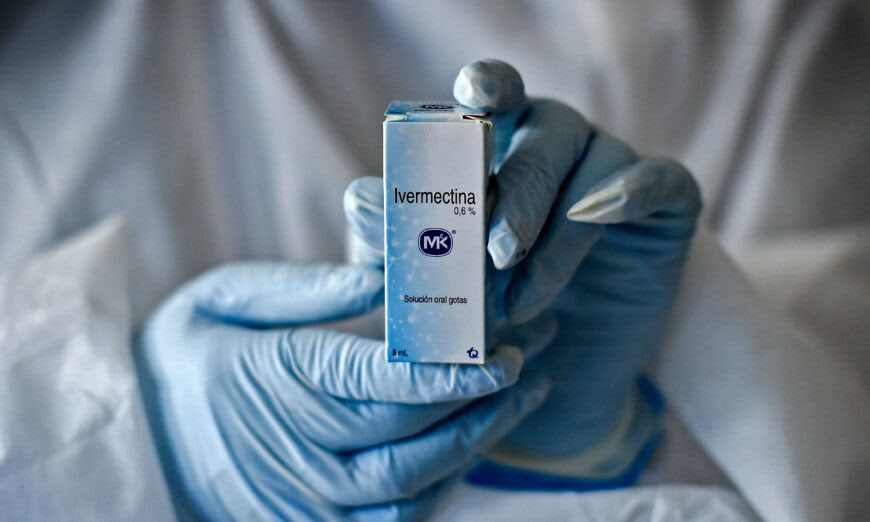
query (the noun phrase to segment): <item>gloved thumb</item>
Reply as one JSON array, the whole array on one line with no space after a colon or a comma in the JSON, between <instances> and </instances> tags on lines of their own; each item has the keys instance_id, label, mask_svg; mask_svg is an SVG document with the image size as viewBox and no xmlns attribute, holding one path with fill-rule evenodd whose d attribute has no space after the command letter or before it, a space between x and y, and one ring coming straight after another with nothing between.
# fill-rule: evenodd
<instances>
[{"instance_id":1,"label":"gloved thumb","mask_svg":"<svg viewBox=\"0 0 870 522\"><path fill-rule=\"evenodd\" d=\"M333 321L365 313L383 304L383 274L380 270L362 265L351 265L320 263L286 263L257 261L228 264L206 273L194 283L192 291L197 310L227 322L255 326L269 327Z\"/></svg>"},{"instance_id":2,"label":"gloved thumb","mask_svg":"<svg viewBox=\"0 0 870 522\"><path fill-rule=\"evenodd\" d=\"M511 138L518 125L519 121L528 108L529 103L525 93L524 84L519 72L508 63L493 58L474 62L463 67L455 80L453 90L454 97L460 104L478 110L492 113L494 140L494 148L492 162L496 170L507 153Z\"/></svg>"}]
</instances>

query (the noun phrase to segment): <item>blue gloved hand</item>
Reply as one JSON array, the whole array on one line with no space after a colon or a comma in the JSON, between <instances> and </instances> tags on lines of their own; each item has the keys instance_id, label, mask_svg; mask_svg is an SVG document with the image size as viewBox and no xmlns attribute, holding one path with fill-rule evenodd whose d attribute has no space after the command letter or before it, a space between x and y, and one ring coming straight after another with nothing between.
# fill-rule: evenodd
<instances>
[{"instance_id":1,"label":"blue gloved hand","mask_svg":"<svg viewBox=\"0 0 870 522\"><path fill-rule=\"evenodd\" d=\"M527 366L529 371L544 373L553 380L553 389L546 403L509 436L493 459L506 465L546 470L579 480L552 484L612 486L628 482L626 473L635 474L656 440L661 402L650 384L637 385L641 369L660 342L675 296L683 263L701 206L699 191L691 175L678 163L664 158L640 158L629 146L593 127L571 107L549 99L526 99L521 76L510 65L493 60L466 65L456 80L453 93L461 104L493 112L495 139L495 199L489 223L488 251L492 260L497 341L520 344L546 325L555 324L556 334L546 350ZM361 178L349 186L344 199L349 224L369 261L382 264L383 236L383 195L381 178ZM514 485L534 487L538 481L515 476Z\"/></svg>"},{"instance_id":2,"label":"blue gloved hand","mask_svg":"<svg viewBox=\"0 0 870 522\"><path fill-rule=\"evenodd\" d=\"M483 365L388 364L382 342L309 325L365 313L381 305L383 297L383 273L358 265L246 263L218 268L188 283L169 298L147 322L136 353L152 424L172 481L201 515L218 520L255 520L416 519L428 510L446 483L472 463L477 456L509 432L545 398L548 384L542 379L518 380L525 356L518 348L503 346Z\"/></svg>"}]
</instances>

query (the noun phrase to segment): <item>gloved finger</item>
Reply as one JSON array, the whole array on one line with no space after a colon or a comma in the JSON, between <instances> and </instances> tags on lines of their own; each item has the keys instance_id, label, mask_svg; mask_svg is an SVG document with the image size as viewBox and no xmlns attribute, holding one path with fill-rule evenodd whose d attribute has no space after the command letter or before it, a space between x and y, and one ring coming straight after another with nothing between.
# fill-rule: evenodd
<instances>
[{"instance_id":1,"label":"gloved finger","mask_svg":"<svg viewBox=\"0 0 870 522\"><path fill-rule=\"evenodd\" d=\"M383 304L383 273L375 268L362 265L349 265L322 263L243 262L225 265L200 276L191 289L197 310L226 322L251 326L278 326L332 321L365 313Z\"/></svg>"},{"instance_id":2,"label":"gloved finger","mask_svg":"<svg viewBox=\"0 0 870 522\"><path fill-rule=\"evenodd\" d=\"M534 100L520 127L514 132L506 159L494 178L496 196L490 220L487 248L496 267L500 269L510 268L523 259L535 243L561 190L564 181L586 150L588 141L594 132L586 120L570 107L554 100Z\"/></svg>"},{"instance_id":3,"label":"gloved finger","mask_svg":"<svg viewBox=\"0 0 870 522\"><path fill-rule=\"evenodd\" d=\"M357 401L340 399L322 394L314 398L315 391L311 391L311 402L319 404L319 408L300 408L288 410L295 428L303 435L329 451L336 452L355 451L408 437L420 433L464 407L470 400L458 400L425 404L406 404L370 401Z\"/></svg>"},{"instance_id":4,"label":"gloved finger","mask_svg":"<svg viewBox=\"0 0 870 522\"><path fill-rule=\"evenodd\" d=\"M528 107L523 81L518 71L509 64L498 60L489 59L474 62L463 67L455 79L453 91L454 97L460 104L477 110L491 113L494 141L492 164L496 170L500 166L509 147L513 133Z\"/></svg>"},{"instance_id":5,"label":"gloved finger","mask_svg":"<svg viewBox=\"0 0 870 522\"><path fill-rule=\"evenodd\" d=\"M670 235L690 235L701 206L699 189L691 174L676 161L661 158L637 159L633 151L620 141L600 132L591 143L589 153L566 187L532 255L516 270L505 296L505 307L510 322L523 322L543 310L567 283L602 231L599 224L630 223L655 227ZM636 238L633 248L642 249ZM617 265L621 260L613 259L610 264ZM661 233L650 236L660 238Z\"/></svg>"},{"instance_id":6,"label":"gloved finger","mask_svg":"<svg viewBox=\"0 0 870 522\"><path fill-rule=\"evenodd\" d=\"M302 328L289 331L284 340L283 348L288 369L312 388L343 399L419 404L469 399L490 394L515 384L524 361L522 353L517 347L499 346L488 356L484 365L460 364L428 364L390 363L386 361L384 343L346 333L322 329Z\"/></svg>"},{"instance_id":7,"label":"gloved finger","mask_svg":"<svg viewBox=\"0 0 870 522\"><path fill-rule=\"evenodd\" d=\"M601 233L601 225L574 222L566 218L567 211L598 183L613 173L637 161L637 156L626 144L601 132L596 132L590 140L587 150L582 160L573 170L568 180L560 188L560 193L553 206L552 211L529 255L515 268L504 295L504 310L510 324L520 324L536 316L550 305L554 298L567 284Z\"/></svg>"},{"instance_id":8,"label":"gloved finger","mask_svg":"<svg viewBox=\"0 0 870 522\"><path fill-rule=\"evenodd\" d=\"M549 390L549 382L541 379L523 381L501 393L474 403L462 412L418 436L377 447L347 456L338 474L333 466L328 469L332 472L313 477L309 482L320 494L339 505L362 505L413 497L432 485L454 474L512 430L517 424L543 402Z\"/></svg>"},{"instance_id":9,"label":"gloved finger","mask_svg":"<svg viewBox=\"0 0 870 522\"><path fill-rule=\"evenodd\" d=\"M484 59L465 65L458 74L454 82L453 91L454 97L462 105L486 112L505 112L523 107L527 102L523 81L517 70L508 63L493 59Z\"/></svg>"},{"instance_id":10,"label":"gloved finger","mask_svg":"<svg viewBox=\"0 0 870 522\"><path fill-rule=\"evenodd\" d=\"M384 208L383 179L379 177L363 177L355 180L347 187L343 199L345 215L352 234L366 245L375 250L380 252L381 263L383 259L384 243Z\"/></svg>"},{"instance_id":11,"label":"gloved finger","mask_svg":"<svg viewBox=\"0 0 870 522\"><path fill-rule=\"evenodd\" d=\"M350 509L346 515L349 520L356 522L409 521L423 520L434 508L438 501L457 480L456 478L450 478L437 483L412 498Z\"/></svg>"},{"instance_id":12,"label":"gloved finger","mask_svg":"<svg viewBox=\"0 0 870 522\"><path fill-rule=\"evenodd\" d=\"M465 406L471 399L457 400L424 404L408 404L340 399L329 395L319 395L321 390L311 390L312 400L321 403L321 408L301 408L292 410L293 423L305 436L331 451L342 452L356 450L407 437L419 433ZM497 339L499 344L519 347L527 362L550 345L557 332L558 322L553 314L543 314L522 325L511 326L499 331Z\"/></svg>"},{"instance_id":13,"label":"gloved finger","mask_svg":"<svg viewBox=\"0 0 870 522\"><path fill-rule=\"evenodd\" d=\"M210 374L229 377L230 381L216 382L214 388L218 394L233 393L233 404L253 405L268 397L268 414L252 414L251 418L265 419L272 415L279 419L278 426L293 426L294 432L332 452L341 452L360 449L407 437L423 431L465 406L472 398L423 404L404 404L339 398L324 390L298 362L305 354L305 350L288 351L288 332L274 329L254 331L229 324L213 324L199 334L209 346L223 346L222 350L210 358ZM344 378L351 380L365 378L354 374L355 367L344 368ZM384 360L383 344L377 342L379 360ZM401 388L400 383L381 383L381 386L394 386ZM245 411L253 411L248 405ZM226 356L232 350L235 354Z\"/></svg>"},{"instance_id":14,"label":"gloved finger","mask_svg":"<svg viewBox=\"0 0 870 522\"><path fill-rule=\"evenodd\" d=\"M579 222L609 224L621 223L638 220L657 214L678 219L687 219L693 222L701 208L700 190L692 175L679 163L668 158L647 158L626 167L595 184L584 197L570 208L567 213L568 219Z\"/></svg>"}]
</instances>

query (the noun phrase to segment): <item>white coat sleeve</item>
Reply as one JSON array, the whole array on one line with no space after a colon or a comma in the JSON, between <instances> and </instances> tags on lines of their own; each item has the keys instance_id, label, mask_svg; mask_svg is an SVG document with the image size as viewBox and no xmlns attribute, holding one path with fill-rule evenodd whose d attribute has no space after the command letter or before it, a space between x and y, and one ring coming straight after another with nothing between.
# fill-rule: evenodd
<instances>
[{"instance_id":1,"label":"white coat sleeve","mask_svg":"<svg viewBox=\"0 0 870 522\"><path fill-rule=\"evenodd\" d=\"M696 238L688 262L670 336L658 363L657 378L670 402L702 445L764 519L773 521L866 520L868 514L866 478L870 465L870 396L855 367L848 365L834 352L790 323L764 301L707 230L702 229Z\"/></svg>"}]
</instances>

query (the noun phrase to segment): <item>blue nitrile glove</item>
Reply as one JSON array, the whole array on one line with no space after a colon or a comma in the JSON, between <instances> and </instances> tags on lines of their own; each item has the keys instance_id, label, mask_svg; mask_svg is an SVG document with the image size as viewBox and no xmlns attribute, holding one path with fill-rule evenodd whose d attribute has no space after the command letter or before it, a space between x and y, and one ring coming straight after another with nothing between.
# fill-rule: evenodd
<instances>
[{"instance_id":1,"label":"blue nitrile glove","mask_svg":"<svg viewBox=\"0 0 870 522\"><path fill-rule=\"evenodd\" d=\"M636 476L657 441L662 401L649 381L639 381L641 369L658 345L673 304L683 264L701 206L699 191L691 175L675 161L661 158L640 158L627 145L592 126L572 108L551 99L526 99L519 73L503 61L483 61L466 66L455 81L454 94L461 104L493 112L496 137L494 203L489 225L488 249L493 265L497 341L519 345L546 324L555 323L556 335L546 350L527 366L530 372L542 372L553 380L553 389L546 403L515 430L492 456L492 462L472 478L519 487L609 487L628 483ZM382 264L383 234L382 179L373 177L356 180L345 194L345 210L352 230L366 250L364 259ZM524 473L517 469L549 471L549 478Z\"/></svg>"},{"instance_id":2,"label":"blue nitrile glove","mask_svg":"<svg viewBox=\"0 0 870 522\"><path fill-rule=\"evenodd\" d=\"M379 306L383 298L383 274L378 270L359 265L257 263L232 264L209 272L187 284L167 300L145 325L137 355L152 423L170 480L202 516L217 520L255 520L416 519L428 510L446 483L469 467L478 454L497 442L543 401L549 385L542 378L518 379L525 355L517 348L502 346L482 366L387 363L383 342L307 325L359 315Z\"/></svg>"}]
</instances>

